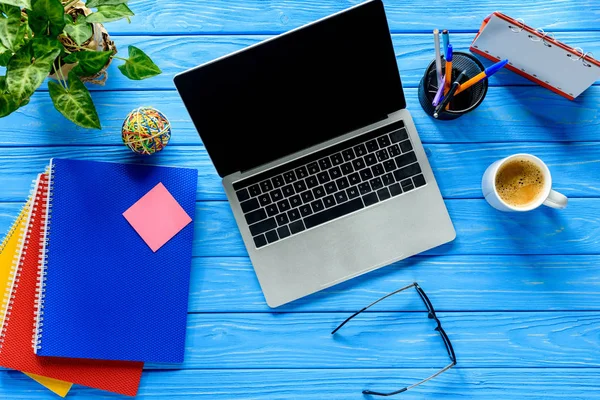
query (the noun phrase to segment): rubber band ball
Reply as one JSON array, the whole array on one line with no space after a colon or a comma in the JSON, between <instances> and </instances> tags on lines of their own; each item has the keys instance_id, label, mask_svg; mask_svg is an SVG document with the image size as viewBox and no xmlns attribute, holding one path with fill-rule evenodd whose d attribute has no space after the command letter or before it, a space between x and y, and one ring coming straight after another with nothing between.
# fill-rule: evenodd
<instances>
[{"instance_id":1,"label":"rubber band ball","mask_svg":"<svg viewBox=\"0 0 600 400\"><path fill-rule=\"evenodd\" d=\"M129 113L122 126L122 139L125 145L130 148L133 152L143 155L150 155L160 151L168 144L171 136L171 127L167 118L159 111L152 107L139 107Z\"/></svg>"}]
</instances>

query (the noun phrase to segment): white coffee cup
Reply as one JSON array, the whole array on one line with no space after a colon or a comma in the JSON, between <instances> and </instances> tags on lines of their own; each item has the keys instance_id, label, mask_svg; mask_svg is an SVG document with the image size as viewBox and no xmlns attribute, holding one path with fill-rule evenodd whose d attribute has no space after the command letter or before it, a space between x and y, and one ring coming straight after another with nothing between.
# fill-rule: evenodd
<instances>
[{"instance_id":1,"label":"white coffee cup","mask_svg":"<svg viewBox=\"0 0 600 400\"><path fill-rule=\"evenodd\" d=\"M482 192L487 202L493 207L501 211L512 212L521 212L530 211L537 208L543 204L553 208L562 209L566 207L568 202L567 197L562 194L551 189L552 181L550 171L544 162L535 156L528 154L515 154L495 162L488 167L483 176L482 181ZM511 205L504 201L499 195L496 188L496 176L501 167L506 163L516 159L524 159L532 162L539 167L543 174L544 180L544 186L534 201L524 206L517 206Z\"/></svg>"}]
</instances>

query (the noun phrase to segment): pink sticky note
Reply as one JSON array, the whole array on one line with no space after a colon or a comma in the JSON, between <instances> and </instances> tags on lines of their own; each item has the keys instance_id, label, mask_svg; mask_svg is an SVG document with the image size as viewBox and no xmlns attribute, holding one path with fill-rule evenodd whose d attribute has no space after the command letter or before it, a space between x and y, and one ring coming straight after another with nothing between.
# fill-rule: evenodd
<instances>
[{"instance_id":1,"label":"pink sticky note","mask_svg":"<svg viewBox=\"0 0 600 400\"><path fill-rule=\"evenodd\" d=\"M159 183L122 214L150 248L155 252L192 221L190 217L166 188L162 183Z\"/></svg>"}]
</instances>

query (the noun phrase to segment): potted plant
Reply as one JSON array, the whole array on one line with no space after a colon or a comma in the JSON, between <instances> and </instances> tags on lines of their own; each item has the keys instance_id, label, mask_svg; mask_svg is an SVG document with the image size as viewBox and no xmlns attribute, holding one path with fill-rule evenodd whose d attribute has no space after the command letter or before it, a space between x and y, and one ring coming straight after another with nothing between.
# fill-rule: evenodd
<instances>
[{"instance_id":1,"label":"potted plant","mask_svg":"<svg viewBox=\"0 0 600 400\"><path fill-rule=\"evenodd\" d=\"M117 68L129 79L139 80L157 75L162 72L143 51L133 46L128 47L129 58L118 57L116 47L102 24L135 15L127 5L127 0L88 0L84 3L78 0L0 0L0 66L6 67L6 75L0 77L0 118L8 115L27 104L31 96L42 84L47 77L49 94L56 109L65 117L81 127L101 129L101 125L95 106L84 82L103 84L107 77L106 69L115 58L125 62Z\"/></svg>"}]
</instances>

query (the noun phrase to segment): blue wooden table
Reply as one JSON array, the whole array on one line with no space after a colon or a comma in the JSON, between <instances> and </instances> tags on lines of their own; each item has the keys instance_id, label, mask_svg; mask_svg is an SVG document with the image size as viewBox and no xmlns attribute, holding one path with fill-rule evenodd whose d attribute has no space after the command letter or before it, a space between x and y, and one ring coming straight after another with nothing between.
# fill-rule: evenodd
<instances>
[{"instance_id":1,"label":"blue wooden table","mask_svg":"<svg viewBox=\"0 0 600 400\"><path fill-rule=\"evenodd\" d=\"M45 84L26 107L0 122L0 232L6 232L28 195L30 182L54 156L193 167L199 171L186 357L183 365L170 368L148 365L142 377L139 399L361 399L361 389L397 389L425 377L449 362L443 344L416 293L404 293L358 319L333 338L329 331L353 312L381 296L413 281L418 281L430 297L455 348L459 365L437 378L396 398L493 399L588 399L600 397L600 81L572 102L505 70L492 77L487 98L475 112L451 122L435 122L420 110L416 85L433 55L431 29L449 28L454 49L466 51L485 15L497 10L556 34L557 39L600 55L600 3L596 0L454 1L387 0L386 9L407 100L458 234L454 242L274 310L267 308L216 173L172 83L173 74L350 6L356 1L322 0L181 0L133 0L129 3L136 15L130 24L124 21L106 25L122 54L131 43L148 52L165 73L145 81L127 81L112 64L106 87L91 86L104 130L96 131L77 129L54 110ZM488 206L480 192L480 177L490 162L516 152L528 152L543 158L553 174L555 188L571 198L566 210L541 209L523 215L500 213ZM120 127L129 110L144 104L157 107L169 117L174 128L171 143L161 154L139 159L121 144ZM0 399L52 399L53 395L17 371L0 370ZM68 397L75 399L120 397L76 385Z\"/></svg>"}]
</instances>

